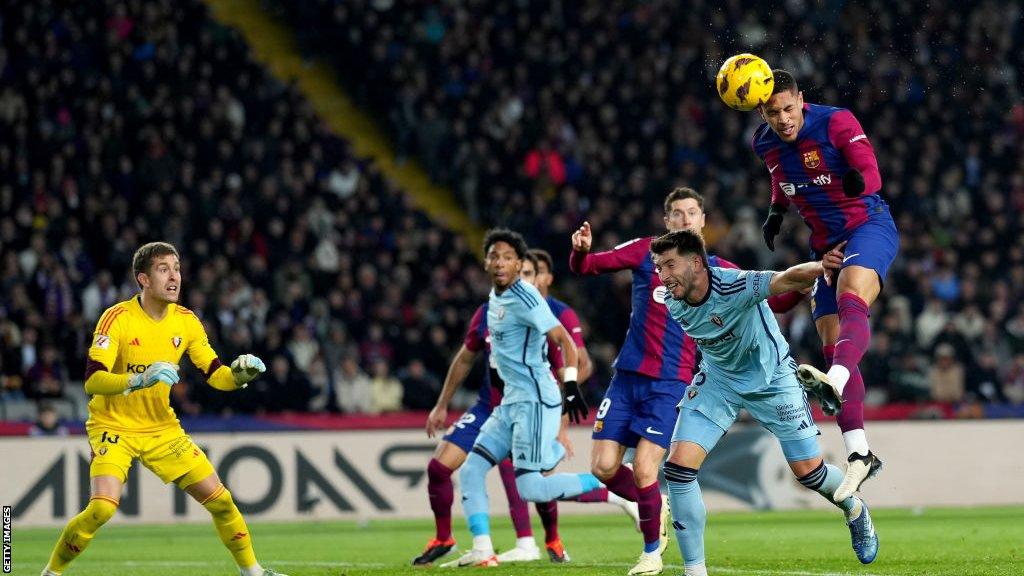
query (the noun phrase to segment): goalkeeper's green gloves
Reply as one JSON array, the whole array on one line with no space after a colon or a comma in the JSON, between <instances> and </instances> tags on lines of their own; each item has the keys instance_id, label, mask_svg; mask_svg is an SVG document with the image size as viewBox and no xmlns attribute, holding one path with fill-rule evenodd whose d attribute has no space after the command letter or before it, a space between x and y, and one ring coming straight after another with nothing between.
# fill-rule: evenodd
<instances>
[{"instance_id":1,"label":"goalkeeper's green gloves","mask_svg":"<svg viewBox=\"0 0 1024 576\"><path fill-rule=\"evenodd\" d=\"M153 386L159 382L163 382L169 386L176 384L180 379L178 372L178 366L168 362L158 361L149 365L143 373L130 376L128 380L128 384L123 395L128 395L132 392Z\"/></svg>"},{"instance_id":2,"label":"goalkeeper's green gloves","mask_svg":"<svg viewBox=\"0 0 1024 576\"><path fill-rule=\"evenodd\" d=\"M232 375L238 388L244 388L253 380L266 371L266 367L263 361L258 357L252 354L242 354L233 361L230 366Z\"/></svg>"}]
</instances>

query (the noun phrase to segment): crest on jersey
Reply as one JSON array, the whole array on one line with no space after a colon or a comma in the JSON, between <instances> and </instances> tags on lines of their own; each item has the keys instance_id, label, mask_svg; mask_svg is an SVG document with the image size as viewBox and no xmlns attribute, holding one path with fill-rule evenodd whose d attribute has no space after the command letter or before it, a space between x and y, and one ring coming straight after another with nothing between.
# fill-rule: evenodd
<instances>
[{"instance_id":1,"label":"crest on jersey","mask_svg":"<svg viewBox=\"0 0 1024 576\"><path fill-rule=\"evenodd\" d=\"M180 336L176 336L172 338L172 343L176 350L177 349L179 348L182 342L182 338Z\"/></svg>"},{"instance_id":2,"label":"crest on jersey","mask_svg":"<svg viewBox=\"0 0 1024 576\"><path fill-rule=\"evenodd\" d=\"M653 291L652 295L652 299L656 302L660 304L665 304L668 292L666 286L657 286Z\"/></svg>"},{"instance_id":3,"label":"crest on jersey","mask_svg":"<svg viewBox=\"0 0 1024 576\"><path fill-rule=\"evenodd\" d=\"M724 326L724 322L722 318L718 315L716 314L712 314L710 318L711 322L717 326L719 327L723 327Z\"/></svg>"},{"instance_id":4,"label":"crest on jersey","mask_svg":"<svg viewBox=\"0 0 1024 576\"><path fill-rule=\"evenodd\" d=\"M687 394L688 398L692 400L698 394L698 390L694 388L690 388Z\"/></svg>"},{"instance_id":5,"label":"crest on jersey","mask_svg":"<svg viewBox=\"0 0 1024 576\"><path fill-rule=\"evenodd\" d=\"M820 164L820 158L819 154L817 150L804 151L802 156L805 167L811 169L817 168Z\"/></svg>"},{"instance_id":6,"label":"crest on jersey","mask_svg":"<svg viewBox=\"0 0 1024 576\"><path fill-rule=\"evenodd\" d=\"M505 314L505 310L504 306L498 306L497 309L496 313L498 320L502 320L504 318Z\"/></svg>"}]
</instances>

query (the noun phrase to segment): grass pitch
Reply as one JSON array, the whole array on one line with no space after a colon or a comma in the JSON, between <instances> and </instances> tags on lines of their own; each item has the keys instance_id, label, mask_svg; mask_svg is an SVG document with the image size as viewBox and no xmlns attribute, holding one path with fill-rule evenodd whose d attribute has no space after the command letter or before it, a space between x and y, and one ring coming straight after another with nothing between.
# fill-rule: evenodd
<instances>
[{"instance_id":1,"label":"grass pitch","mask_svg":"<svg viewBox=\"0 0 1024 576\"><path fill-rule=\"evenodd\" d=\"M838 512L710 513L706 538L708 566L711 575L820 576L906 576L1024 575L1024 507L959 509L883 510L872 511L880 539L879 557L872 565L860 566L850 546L849 535ZM371 576L449 572L439 568L412 568L409 564L432 534L432 521L376 521L366 524L339 522L254 523L250 525L261 563L293 576ZM66 576L226 576L238 573L210 525L118 526L116 520L102 530L87 551L65 572ZM509 564L486 571L490 574L571 575L625 575L640 551L640 537L622 515L592 516L569 516L562 514L560 532L573 563L555 566L545 560L524 564ZM56 529L19 529L15 524L13 536L14 575L38 576L60 531ZM515 542L508 518L495 518L493 532L496 546L504 550ZM674 539L665 555L667 576L682 575L682 563ZM465 523L456 522L455 533L461 547L471 543ZM535 534L540 541L543 533L535 521ZM472 573L481 569L461 570Z\"/></svg>"}]
</instances>

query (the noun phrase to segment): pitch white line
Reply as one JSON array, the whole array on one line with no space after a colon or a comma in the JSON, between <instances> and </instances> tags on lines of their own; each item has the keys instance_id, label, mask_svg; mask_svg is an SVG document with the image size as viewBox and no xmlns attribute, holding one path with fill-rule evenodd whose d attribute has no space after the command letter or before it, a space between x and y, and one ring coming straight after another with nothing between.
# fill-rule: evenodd
<instances>
[{"instance_id":1,"label":"pitch white line","mask_svg":"<svg viewBox=\"0 0 1024 576\"><path fill-rule=\"evenodd\" d=\"M862 572L828 572L796 570L747 569L713 566L713 571L717 573L738 574L752 574L782 576L883 576L878 574ZM393 564L387 563L362 562L298 561L276 560L267 562L268 565L322 567L379 568L397 567ZM124 561L120 562L106 562L102 564L135 567L208 567L224 565L222 562L182 561ZM598 568L610 568L633 567L631 563L585 562L579 562L573 561L571 565ZM665 564L666 569L683 569L684 565Z\"/></svg>"}]
</instances>

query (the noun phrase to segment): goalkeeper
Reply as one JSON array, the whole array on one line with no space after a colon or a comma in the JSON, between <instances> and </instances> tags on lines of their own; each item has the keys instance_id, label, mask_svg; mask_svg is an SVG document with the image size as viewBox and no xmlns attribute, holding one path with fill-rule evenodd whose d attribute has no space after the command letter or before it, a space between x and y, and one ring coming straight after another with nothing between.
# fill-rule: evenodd
<instances>
[{"instance_id":1,"label":"goalkeeper","mask_svg":"<svg viewBox=\"0 0 1024 576\"><path fill-rule=\"evenodd\" d=\"M92 456L90 468L91 498L85 509L67 523L41 575L58 576L87 547L101 526L114 515L131 465L136 458L166 483L173 482L209 510L218 535L233 557L242 576L281 576L260 566L253 551L250 532L235 503L203 451L195 445L181 427L169 402L170 388L179 381L177 362L186 351L193 364L206 375L209 385L228 392L242 388L266 369L263 362L252 354L242 354L227 367L217 357L198 318L190 310L177 305L182 283L178 251L169 243L155 242L142 245L133 256L133 272L142 294L108 308L98 321L88 353L84 390L92 396L88 406L90 416L86 425Z\"/></svg>"}]
</instances>

